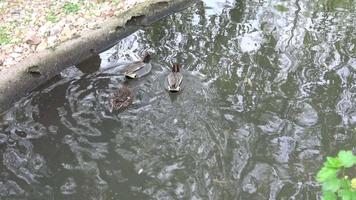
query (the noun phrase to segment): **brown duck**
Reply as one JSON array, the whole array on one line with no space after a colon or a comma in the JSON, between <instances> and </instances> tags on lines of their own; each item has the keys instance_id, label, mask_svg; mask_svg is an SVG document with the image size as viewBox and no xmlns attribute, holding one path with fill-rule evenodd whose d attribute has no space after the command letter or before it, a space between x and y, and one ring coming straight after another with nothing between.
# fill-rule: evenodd
<instances>
[{"instance_id":1,"label":"brown duck","mask_svg":"<svg viewBox=\"0 0 356 200\"><path fill-rule=\"evenodd\" d=\"M123 85L118 90L113 93L111 100L111 111L120 111L126 108L132 104L133 100L133 94L132 90L128 87L129 86Z\"/></svg>"},{"instance_id":2,"label":"brown duck","mask_svg":"<svg viewBox=\"0 0 356 200\"><path fill-rule=\"evenodd\" d=\"M172 68L172 72L167 76L168 90L171 92L179 92L181 89L180 85L181 85L183 77L183 76L180 71L181 71L181 65L179 64L173 64Z\"/></svg>"},{"instance_id":3,"label":"brown duck","mask_svg":"<svg viewBox=\"0 0 356 200\"><path fill-rule=\"evenodd\" d=\"M125 76L126 77L132 79L140 78L141 77L148 74L151 70L152 69L152 65L150 63L151 58L150 54L146 53L144 57L141 61L137 61L127 65L123 72Z\"/></svg>"}]
</instances>

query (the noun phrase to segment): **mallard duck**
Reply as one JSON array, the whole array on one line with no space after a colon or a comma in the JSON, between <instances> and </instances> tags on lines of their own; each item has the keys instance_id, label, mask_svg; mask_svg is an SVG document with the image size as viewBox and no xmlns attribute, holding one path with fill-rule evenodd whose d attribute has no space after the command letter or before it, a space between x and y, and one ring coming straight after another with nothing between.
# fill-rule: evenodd
<instances>
[{"instance_id":1,"label":"mallard duck","mask_svg":"<svg viewBox=\"0 0 356 200\"><path fill-rule=\"evenodd\" d=\"M173 64L172 68L172 72L167 76L168 90L171 92L179 92L181 89L180 85L181 85L183 77L184 76L180 73L181 67L181 65L179 64Z\"/></svg>"},{"instance_id":2,"label":"mallard duck","mask_svg":"<svg viewBox=\"0 0 356 200\"><path fill-rule=\"evenodd\" d=\"M112 95L111 100L111 111L117 111L122 110L126 108L133 103L133 95L132 91L128 86L124 85L123 85Z\"/></svg>"},{"instance_id":3,"label":"mallard duck","mask_svg":"<svg viewBox=\"0 0 356 200\"><path fill-rule=\"evenodd\" d=\"M151 58L150 54L146 53L142 61L137 61L127 65L123 72L125 76L125 77L129 78L134 79L141 77L147 74L151 71L152 67L152 66L150 63Z\"/></svg>"}]
</instances>

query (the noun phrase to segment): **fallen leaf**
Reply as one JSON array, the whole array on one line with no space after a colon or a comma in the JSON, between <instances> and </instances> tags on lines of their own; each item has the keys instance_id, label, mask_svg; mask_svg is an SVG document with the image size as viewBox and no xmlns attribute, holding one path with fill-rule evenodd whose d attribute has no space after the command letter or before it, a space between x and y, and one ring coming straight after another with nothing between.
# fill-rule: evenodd
<instances>
[{"instance_id":1,"label":"fallen leaf","mask_svg":"<svg viewBox=\"0 0 356 200\"><path fill-rule=\"evenodd\" d=\"M9 57L5 59L3 63L4 66L11 66L16 64L17 63L13 58Z\"/></svg>"},{"instance_id":2,"label":"fallen leaf","mask_svg":"<svg viewBox=\"0 0 356 200\"><path fill-rule=\"evenodd\" d=\"M47 42L44 41L42 42L37 46L36 51L41 51L47 48L48 45Z\"/></svg>"},{"instance_id":3,"label":"fallen leaf","mask_svg":"<svg viewBox=\"0 0 356 200\"><path fill-rule=\"evenodd\" d=\"M37 45L41 43L41 38L35 35L37 34L34 33L29 35L28 35L25 40L27 44L33 45Z\"/></svg>"},{"instance_id":4,"label":"fallen leaf","mask_svg":"<svg viewBox=\"0 0 356 200\"><path fill-rule=\"evenodd\" d=\"M50 31L50 34L51 36L56 35L61 32L62 28L60 24L55 25Z\"/></svg>"},{"instance_id":5,"label":"fallen leaf","mask_svg":"<svg viewBox=\"0 0 356 200\"><path fill-rule=\"evenodd\" d=\"M5 55L4 54L0 54L0 65L4 65L3 64L5 60Z\"/></svg>"},{"instance_id":6,"label":"fallen leaf","mask_svg":"<svg viewBox=\"0 0 356 200\"><path fill-rule=\"evenodd\" d=\"M21 54L19 53L11 53L9 56L15 59L21 56Z\"/></svg>"},{"instance_id":7,"label":"fallen leaf","mask_svg":"<svg viewBox=\"0 0 356 200\"><path fill-rule=\"evenodd\" d=\"M22 48L18 46L17 45L14 49L14 52L17 53L22 53L23 52L23 48Z\"/></svg>"},{"instance_id":8,"label":"fallen leaf","mask_svg":"<svg viewBox=\"0 0 356 200\"><path fill-rule=\"evenodd\" d=\"M65 41L71 38L73 34L73 31L67 26L65 26L62 31L60 38L61 41Z\"/></svg>"},{"instance_id":9,"label":"fallen leaf","mask_svg":"<svg viewBox=\"0 0 356 200\"><path fill-rule=\"evenodd\" d=\"M54 46L58 39L59 38L55 36L51 36L47 38L47 46Z\"/></svg>"}]
</instances>

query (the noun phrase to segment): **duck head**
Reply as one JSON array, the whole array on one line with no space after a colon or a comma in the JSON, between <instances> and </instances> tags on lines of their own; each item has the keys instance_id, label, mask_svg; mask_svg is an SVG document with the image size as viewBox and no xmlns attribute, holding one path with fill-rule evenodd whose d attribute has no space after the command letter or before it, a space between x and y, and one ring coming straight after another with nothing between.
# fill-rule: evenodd
<instances>
[{"instance_id":1,"label":"duck head","mask_svg":"<svg viewBox=\"0 0 356 200\"><path fill-rule=\"evenodd\" d=\"M172 68L172 72L180 72L181 66L182 65L175 63L177 64L173 64Z\"/></svg>"},{"instance_id":2,"label":"duck head","mask_svg":"<svg viewBox=\"0 0 356 200\"><path fill-rule=\"evenodd\" d=\"M143 59L144 64L145 63L149 63L151 59L151 55L148 53L146 53Z\"/></svg>"}]
</instances>

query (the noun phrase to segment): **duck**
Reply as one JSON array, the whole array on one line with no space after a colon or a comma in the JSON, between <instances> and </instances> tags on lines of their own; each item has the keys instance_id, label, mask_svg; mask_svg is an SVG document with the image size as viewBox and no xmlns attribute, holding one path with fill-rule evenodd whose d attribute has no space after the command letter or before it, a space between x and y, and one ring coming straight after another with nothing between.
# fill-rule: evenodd
<instances>
[{"instance_id":1,"label":"duck","mask_svg":"<svg viewBox=\"0 0 356 200\"><path fill-rule=\"evenodd\" d=\"M124 76L127 78L132 79L136 79L141 77L147 74L151 71L152 67L151 63L150 65L151 55L148 53L146 53L144 57L141 61L137 61L127 65L123 72Z\"/></svg>"},{"instance_id":2,"label":"duck","mask_svg":"<svg viewBox=\"0 0 356 200\"><path fill-rule=\"evenodd\" d=\"M179 64L173 64L172 69L172 73L171 71L167 77L168 89L168 91L173 92L177 92L181 91L181 87L180 86L182 82L183 78L183 76L180 71L181 71L181 65Z\"/></svg>"},{"instance_id":3,"label":"duck","mask_svg":"<svg viewBox=\"0 0 356 200\"><path fill-rule=\"evenodd\" d=\"M111 112L115 111L119 111L123 110L132 104L133 100L133 93L131 89L128 86L124 85L114 92L111 98Z\"/></svg>"}]
</instances>

